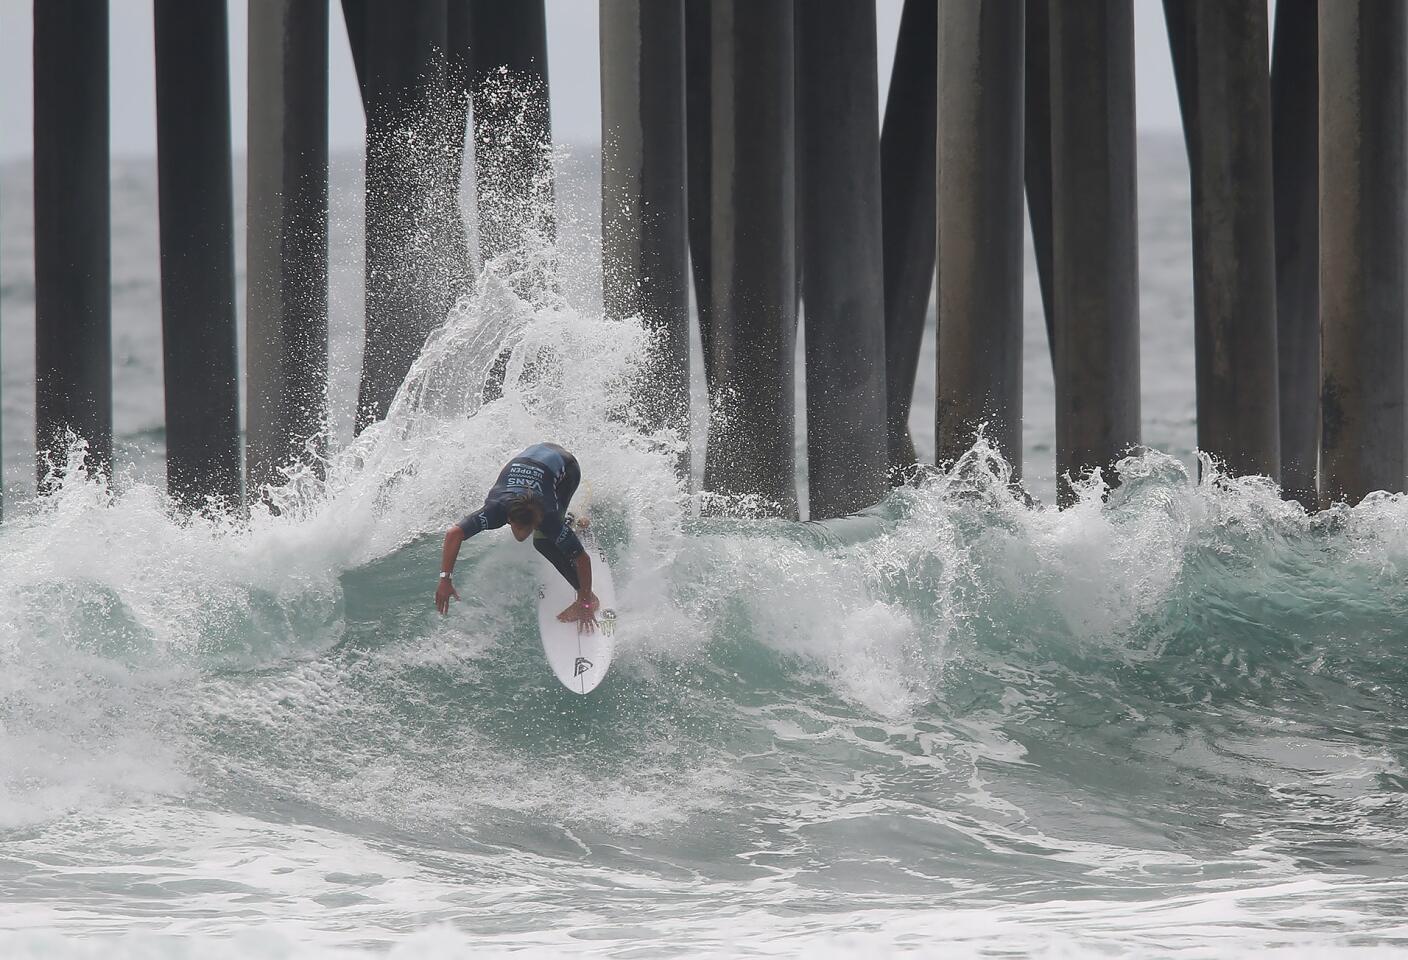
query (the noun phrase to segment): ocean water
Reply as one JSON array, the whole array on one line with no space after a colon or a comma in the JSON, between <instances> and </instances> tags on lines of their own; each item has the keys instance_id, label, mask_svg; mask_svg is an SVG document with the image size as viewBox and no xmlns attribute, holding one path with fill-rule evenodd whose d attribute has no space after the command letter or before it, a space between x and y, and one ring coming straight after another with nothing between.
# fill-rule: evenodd
<instances>
[{"instance_id":1,"label":"ocean water","mask_svg":"<svg viewBox=\"0 0 1408 960\"><path fill-rule=\"evenodd\" d=\"M1388 495L1310 517L1265 482L1224 478L1195 454L1186 172L1177 138L1146 137L1140 146L1145 450L1120 464L1121 484L1106 500L1094 481L1068 511L1053 509L1051 381L1034 278L1029 274L1025 476L1035 504L1010 493L1011 467L980 446L955 468L887 499L877 531L847 542L807 525L706 518L671 473L671 438L645 434L624 403L647 341L639 327L600 319L590 150L561 158L562 240L535 253L558 262L561 289L541 290L492 266L428 344L386 422L351 440L361 268L355 160L338 163L333 229L333 392L339 439L323 477L299 476L247 520L173 518L161 494L161 400L153 163L120 161L114 176L114 353L119 470L111 486L72 480L44 502L32 500L32 310L27 169L13 164L0 173L6 520L0 527L0 955L20 957L446 957L467 955L816 956L1382 956L1408 948L1408 661L1408 502ZM616 574L624 624L618 659L602 689L584 699L560 689L537 649L531 551L503 536L470 542L458 566L461 602L442 620L430 604L442 529L473 505L507 456L545 436L579 452L591 507ZM926 344L913 422L920 451L932 451L933 344ZM501 343L514 345L503 398L481 403L486 363Z\"/></svg>"}]
</instances>

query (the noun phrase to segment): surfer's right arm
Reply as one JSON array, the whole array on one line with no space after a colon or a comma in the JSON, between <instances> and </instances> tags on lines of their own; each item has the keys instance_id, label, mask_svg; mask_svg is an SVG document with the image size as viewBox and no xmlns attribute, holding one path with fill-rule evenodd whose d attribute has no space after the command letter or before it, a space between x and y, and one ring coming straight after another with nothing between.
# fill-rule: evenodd
<instances>
[{"instance_id":1,"label":"surfer's right arm","mask_svg":"<svg viewBox=\"0 0 1408 960\"><path fill-rule=\"evenodd\" d=\"M462 543L467 536L458 524L446 531L442 553L441 571L435 595L436 608L441 615L447 614L450 599L460 599L454 587L451 575Z\"/></svg>"},{"instance_id":2,"label":"surfer's right arm","mask_svg":"<svg viewBox=\"0 0 1408 960\"><path fill-rule=\"evenodd\" d=\"M443 615L447 613L450 599L460 599L451 577L463 541L486 529L501 527L505 521L502 509L496 509L494 504L487 502L482 509L466 517L447 530L442 551L441 571L436 590L435 599L437 611Z\"/></svg>"}]
</instances>

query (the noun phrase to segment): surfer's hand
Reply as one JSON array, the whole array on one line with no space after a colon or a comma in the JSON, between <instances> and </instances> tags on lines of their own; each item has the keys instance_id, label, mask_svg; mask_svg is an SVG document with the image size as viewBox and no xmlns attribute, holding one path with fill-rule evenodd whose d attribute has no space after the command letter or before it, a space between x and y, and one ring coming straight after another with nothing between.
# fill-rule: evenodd
<instances>
[{"instance_id":1,"label":"surfer's hand","mask_svg":"<svg viewBox=\"0 0 1408 960\"><path fill-rule=\"evenodd\" d=\"M436 608L441 615L447 614L450 598L458 600L459 596L450 579L442 577L437 587L435 597Z\"/></svg>"},{"instance_id":2,"label":"surfer's hand","mask_svg":"<svg viewBox=\"0 0 1408 960\"><path fill-rule=\"evenodd\" d=\"M559 614L557 619L562 622L569 622L576 621L579 626L579 631L591 633L596 627L595 611L599 606L599 602L593 593L589 598L580 599Z\"/></svg>"}]
</instances>

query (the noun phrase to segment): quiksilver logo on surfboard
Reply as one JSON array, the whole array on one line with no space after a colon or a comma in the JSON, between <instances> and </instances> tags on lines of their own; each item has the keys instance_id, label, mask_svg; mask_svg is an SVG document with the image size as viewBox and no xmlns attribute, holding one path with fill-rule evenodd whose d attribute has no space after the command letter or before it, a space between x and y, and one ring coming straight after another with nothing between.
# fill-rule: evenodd
<instances>
[{"instance_id":1,"label":"quiksilver logo on surfboard","mask_svg":"<svg viewBox=\"0 0 1408 960\"><path fill-rule=\"evenodd\" d=\"M594 665L591 661L584 657L576 657L573 677L579 676L591 669Z\"/></svg>"}]
</instances>

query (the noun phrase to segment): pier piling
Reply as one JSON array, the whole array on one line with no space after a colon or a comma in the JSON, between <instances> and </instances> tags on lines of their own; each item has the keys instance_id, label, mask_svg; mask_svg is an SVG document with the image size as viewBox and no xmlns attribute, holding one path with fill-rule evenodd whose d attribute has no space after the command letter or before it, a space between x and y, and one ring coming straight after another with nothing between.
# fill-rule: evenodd
<instances>
[{"instance_id":1,"label":"pier piling","mask_svg":"<svg viewBox=\"0 0 1408 960\"><path fill-rule=\"evenodd\" d=\"M935 278L936 252L935 192L936 188L938 8L937 0L904 0L881 135L881 161L885 319L887 443L891 483L899 483L917 459L908 423L927 313Z\"/></svg>"},{"instance_id":2,"label":"pier piling","mask_svg":"<svg viewBox=\"0 0 1408 960\"><path fill-rule=\"evenodd\" d=\"M649 429L670 428L686 443L677 467L683 477L689 477L689 402L690 398L689 281L686 192L685 0L600 0L602 134L602 227L603 295L607 315L619 318L638 315L658 338L637 396Z\"/></svg>"},{"instance_id":3,"label":"pier piling","mask_svg":"<svg viewBox=\"0 0 1408 960\"><path fill-rule=\"evenodd\" d=\"M1057 3L1050 6L1053 254L1058 500L1068 504L1075 498L1070 482L1092 468L1102 469L1108 482L1114 479L1110 467L1140 441L1139 318L1134 102L1133 15L1131 0L1084 0L1078 3Z\"/></svg>"},{"instance_id":4,"label":"pier piling","mask_svg":"<svg viewBox=\"0 0 1408 960\"><path fill-rule=\"evenodd\" d=\"M712 108L711 103L711 0L685 0L686 76L687 203L689 248L695 304L700 334L706 387L712 391L712 346L710 248L711 230L710 221Z\"/></svg>"},{"instance_id":5,"label":"pier piling","mask_svg":"<svg viewBox=\"0 0 1408 960\"><path fill-rule=\"evenodd\" d=\"M1405 313L1408 309L1408 273L1405 269L1405 221L1408 205L1405 201L1405 111L1408 105L1408 5L1403 0L1321 0L1319 7L1319 182L1322 410L1321 451L1321 504L1344 500L1354 504L1372 491L1402 492L1405 478Z\"/></svg>"},{"instance_id":6,"label":"pier piling","mask_svg":"<svg viewBox=\"0 0 1408 960\"><path fill-rule=\"evenodd\" d=\"M809 514L814 519L835 517L875 504L887 487L883 236L881 194L875 5L844 0L809 0L796 6L799 149L806 161L801 185L799 231L805 258L803 274Z\"/></svg>"},{"instance_id":7,"label":"pier piling","mask_svg":"<svg viewBox=\"0 0 1408 960\"><path fill-rule=\"evenodd\" d=\"M243 472L240 428L235 311L232 175L227 19L225 2L192 3L187 0L158 0L154 3L162 309L168 491L176 501L191 509L212 500L227 507L241 503Z\"/></svg>"},{"instance_id":8,"label":"pier piling","mask_svg":"<svg viewBox=\"0 0 1408 960\"><path fill-rule=\"evenodd\" d=\"M385 417L390 404L431 330L444 320L458 263L449 240L448 217L459 215L445 189L450 153L445 132L454 125L447 116L446 73L447 13L445 0L423 0L414 4L366 3L360 28L364 41L364 104L366 115L366 331L356 421L358 431Z\"/></svg>"},{"instance_id":9,"label":"pier piling","mask_svg":"<svg viewBox=\"0 0 1408 960\"><path fill-rule=\"evenodd\" d=\"M1318 472L1320 413L1319 169L1318 0L1277 0L1271 75L1271 95L1277 286L1276 294L1282 489L1285 496L1299 501L1308 511L1318 507Z\"/></svg>"},{"instance_id":10,"label":"pier piling","mask_svg":"<svg viewBox=\"0 0 1408 960\"><path fill-rule=\"evenodd\" d=\"M1267 12L1264 0L1164 0L1192 182L1195 336L1198 447L1220 460L1233 475L1281 476L1275 289L1275 255Z\"/></svg>"},{"instance_id":11,"label":"pier piling","mask_svg":"<svg viewBox=\"0 0 1408 960\"><path fill-rule=\"evenodd\" d=\"M1055 339L1054 322L1051 154L1049 0L1026 0L1024 135L1024 180L1035 262L1037 267L1049 351L1054 370Z\"/></svg>"},{"instance_id":12,"label":"pier piling","mask_svg":"<svg viewBox=\"0 0 1408 960\"><path fill-rule=\"evenodd\" d=\"M342 7L350 54L352 59L364 110L368 108L369 99L367 61L367 10L368 0L342 0Z\"/></svg>"},{"instance_id":13,"label":"pier piling","mask_svg":"<svg viewBox=\"0 0 1408 960\"><path fill-rule=\"evenodd\" d=\"M690 300L697 309L710 411L703 479L708 508L795 519L795 362L798 312L806 304L807 470L812 517L847 515L914 477L915 447L908 425L931 289L936 292L936 461L950 464L972 447L979 427L1021 478L1025 208L1028 212L1055 383L1057 501L1068 506L1088 471L1109 469L1141 442L1133 0L904 0L883 123L877 97L875 10L870 0L600 0L602 294L608 317L638 317L655 336L629 404L646 429L680 437L679 475L690 480ZM1283 495L1313 509L1408 484L1408 0L1278 0L1273 36L1263 0L1164 0L1191 179L1198 446L1236 474L1280 478ZM242 507L246 489L278 484L300 462L318 467L328 426L329 12L322 0L261 0L249 8L246 417L242 436L236 329L227 0L153 0L168 492L183 508ZM428 338L487 261L528 301L558 292L546 0L340 0L366 119L366 326L354 430L383 418ZM110 473L113 453L109 148L109 4L103 0L38 0L33 4L36 452L41 494L66 466L71 436L87 443L86 472ZM459 203L467 135L474 143L477 253ZM500 344L481 400L501 398L510 351Z\"/></svg>"},{"instance_id":14,"label":"pier piling","mask_svg":"<svg viewBox=\"0 0 1408 960\"><path fill-rule=\"evenodd\" d=\"M794 374L796 298L794 31L793 0L715 0L711 5L711 365L711 414L704 483L708 491L730 496L755 496L761 513L796 519L798 508L794 477Z\"/></svg>"},{"instance_id":15,"label":"pier piling","mask_svg":"<svg viewBox=\"0 0 1408 960\"><path fill-rule=\"evenodd\" d=\"M954 462L972 447L980 426L1012 468L1014 478L1021 476L1024 210L1024 0L947 0L940 6L939 107L937 178L937 278L938 358L936 416L937 462Z\"/></svg>"},{"instance_id":16,"label":"pier piling","mask_svg":"<svg viewBox=\"0 0 1408 960\"><path fill-rule=\"evenodd\" d=\"M50 466L62 468L67 456L65 438L70 431L87 442L89 469L108 471L112 458L111 265L110 242L109 123L109 5L91 0L37 0L33 6L35 359L37 473L43 491Z\"/></svg>"},{"instance_id":17,"label":"pier piling","mask_svg":"<svg viewBox=\"0 0 1408 960\"><path fill-rule=\"evenodd\" d=\"M550 238L554 235L553 192L550 149L552 144L545 12L543 0L469 0L476 182L481 254L485 261L520 249L526 230L535 230Z\"/></svg>"},{"instance_id":18,"label":"pier piling","mask_svg":"<svg viewBox=\"0 0 1408 960\"><path fill-rule=\"evenodd\" d=\"M450 270L448 296L451 303L472 290L474 284L475 256L470 243L468 225L460 207L460 197L463 180L466 140L473 93L473 73L470 0L447 0L446 75L447 97L445 123L444 203L446 208L447 252Z\"/></svg>"},{"instance_id":19,"label":"pier piling","mask_svg":"<svg viewBox=\"0 0 1408 960\"><path fill-rule=\"evenodd\" d=\"M326 4L291 0L262 0L249 7L249 73L246 330L246 434L247 476L250 489L279 482L285 469L305 459L308 445L326 429L327 413L328 339L328 111L327 92L328 10Z\"/></svg>"}]
</instances>

